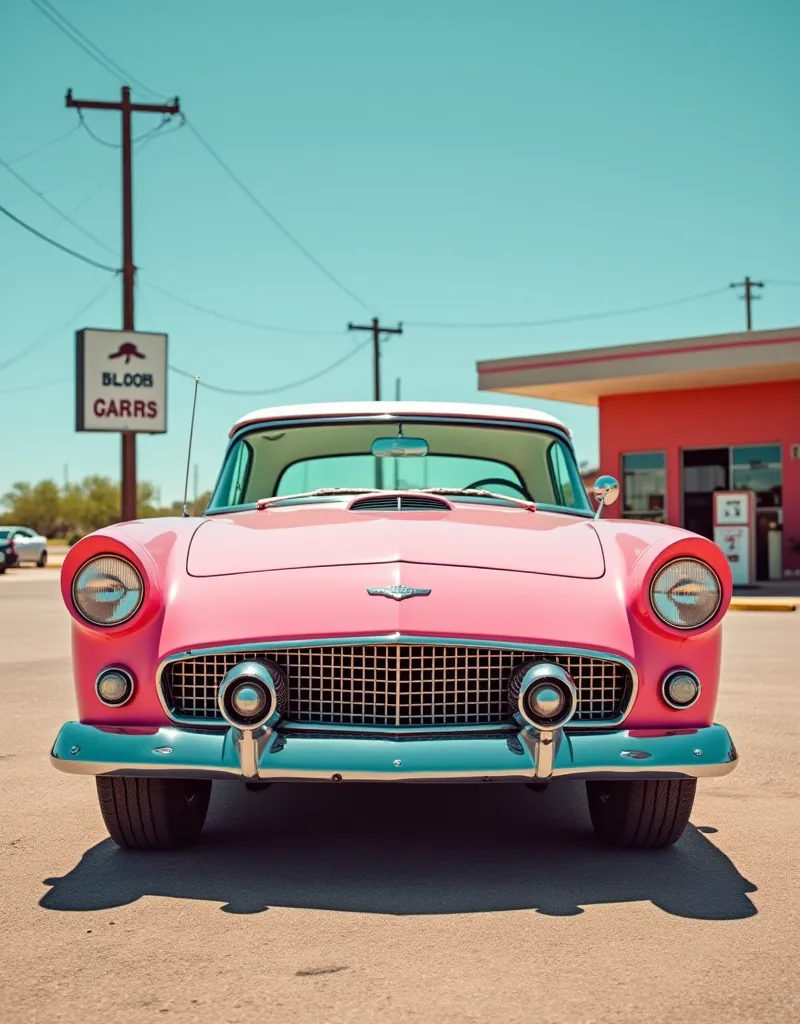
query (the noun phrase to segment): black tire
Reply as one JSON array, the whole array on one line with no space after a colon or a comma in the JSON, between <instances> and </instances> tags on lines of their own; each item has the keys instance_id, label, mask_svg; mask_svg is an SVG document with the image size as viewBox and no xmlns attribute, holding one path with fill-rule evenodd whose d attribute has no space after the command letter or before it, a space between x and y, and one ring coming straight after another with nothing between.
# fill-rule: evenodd
<instances>
[{"instance_id":1,"label":"black tire","mask_svg":"<svg viewBox=\"0 0 800 1024\"><path fill-rule=\"evenodd\" d=\"M606 842L615 846L636 849L659 849L669 847L680 839L689 821L696 789L696 780L676 780L588 781L586 785L591 821L598 835Z\"/></svg>"},{"instance_id":2,"label":"black tire","mask_svg":"<svg viewBox=\"0 0 800 1024\"><path fill-rule=\"evenodd\" d=\"M37 567L44 568L47 564L47 559L48 557L46 549L41 553L37 562Z\"/></svg>"},{"instance_id":3,"label":"black tire","mask_svg":"<svg viewBox=\"0 0 800 1024\"><path fill-rule=\"evenodd\" d=\"M0 563L0 575L4 574L6 570L6 566L4 561L3 563Z\"/></svg>"},{"instance_id":4,"label":"black tire","mask_svg":"<svg viewBox=\"0 0 800 1024\"><path fill-rule=\"evenodd\" d=\"M98 776L96 780L100 809L110 836L120 847L139 850L172 849L188 845L194 842L200 834L206 817L211 791L211 780L129 778Z\"/></svg>"}]
</instances>

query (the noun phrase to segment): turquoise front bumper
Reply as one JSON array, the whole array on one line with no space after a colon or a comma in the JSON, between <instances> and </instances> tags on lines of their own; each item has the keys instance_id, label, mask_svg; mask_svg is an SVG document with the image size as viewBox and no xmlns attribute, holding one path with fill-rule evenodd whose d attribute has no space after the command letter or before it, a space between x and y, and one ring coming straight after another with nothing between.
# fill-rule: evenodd
<instances>
[{"instance_id":1,"label":"turquoise front bumper","mask_svg":"<svg viewBox=\"0 0 800 1024\"><path fill-rule=\"evenodd\" d=\"M737 753L727 729L718 724L694 730L666 731L557 732L548 747L539 746L542 738L529 729L502 733L450 733L408 736L294 732L288 729L266 729L254 735L235 730L213 731L171 726L157 729L118 729L68 722L61 728L50 755L55 768L70 774L91 775L261 780L396 781L538 781L561 777L584 779L624 778L643 779L696 778L726 775L737 766Z\"/></svg>"}]
</instances>

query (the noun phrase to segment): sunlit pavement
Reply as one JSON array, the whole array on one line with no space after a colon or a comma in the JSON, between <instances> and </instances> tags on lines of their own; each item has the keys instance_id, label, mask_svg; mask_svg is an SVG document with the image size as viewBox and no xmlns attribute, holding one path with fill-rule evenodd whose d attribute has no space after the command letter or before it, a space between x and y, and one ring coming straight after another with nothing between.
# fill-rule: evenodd
<instances>
[{"instance_id":1,"label":"sunlit pavement","mask_svg":"<svg viewBox=\"0 0 800 1024\"><path fill-rule=\"evenodd\" d=\"M74 716L69 657L69 621L60 604L57 570L25 568L0 576L0 815L3 954L0 958L0 1020L12 1022L186 1020L197 1024L252 1021L389 1022L652 1022L787 1021L800 1018L796 971L800 850L798 763L800 614L736 612L725 623L724 691L717 716L733 731L743 764L728 778L701 783L692 826L677 848L655 854L615 852L597 846L589 827L581 785L571 782L540 795L516 786L277 785L260 794L231 783L217 784L202 844L188 852L147 855L121 852L105 837L91 780L59 775L48 766L47 751L61 721Z\"/></svg>"}]
</instances>

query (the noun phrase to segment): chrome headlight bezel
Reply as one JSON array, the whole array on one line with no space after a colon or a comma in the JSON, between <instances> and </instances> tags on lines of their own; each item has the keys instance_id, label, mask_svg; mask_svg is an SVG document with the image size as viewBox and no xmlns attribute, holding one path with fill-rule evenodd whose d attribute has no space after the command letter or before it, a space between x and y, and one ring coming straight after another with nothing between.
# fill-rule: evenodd
<instances>
[{"instance_id":1,"label":"chrome headlight bezel","mask_svg":"<svg viewBox=\"0 0 800 1024\"><path fill-rule=\"evenodd\" d=\"M79 616L86 622L93 626L103 628L113 628L129 622L141 609L145 594L144 578L141 572L133 562L115 553L104 553L92 557L82 564L75 574L71 586L72 603ZM87 571L99 562L117 562L133 573L138 580L138 596L134 606L121 617L112 621L97 620L87 613L86 609L81 603L79 586ZM128 593L132 593L133 588L126 587L122 579L116 577L119 583ZM108 571L109 576L114 575Z\"/></svg>"},{"instance_id":2,"label":"chrome headlight bezel","mask_svg":"<svg viewBox=\"0 0 800 1024\"><path fill-rule=\"evenodd\" d=\"M654 614L659 620L670 628L685 632L701 629L714 619L720 608L723 598L723 590L721 581L717 573L707 562L692 556L674 558L660 566L653 575L649 589L649 603ZM716 585L716 599L714 603L713 611L702 620L695 623L686 624L672 620L660 611L655 600L655 589L658 581L666 571L681 563L698 565L708 573Z\"/></svg>"}]
</instances>

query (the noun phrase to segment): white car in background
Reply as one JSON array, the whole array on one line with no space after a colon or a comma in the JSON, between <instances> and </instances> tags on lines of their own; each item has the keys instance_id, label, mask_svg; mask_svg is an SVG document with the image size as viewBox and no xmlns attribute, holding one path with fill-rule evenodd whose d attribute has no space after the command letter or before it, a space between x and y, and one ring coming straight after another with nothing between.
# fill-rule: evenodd
<instances>
[{"instance_id":1,"label":"white car in background","mask_svg":"<svg viewBox=\"0 0 800 1024\"><path fill-rule=\"evenodd\" d=\"M32 562L43 568L47 562L47 539L29 528L18 526L0 526L0 548L3 552L5 560L5 568L10 568L25 562Z\"/></svg>"}]
</instances>

